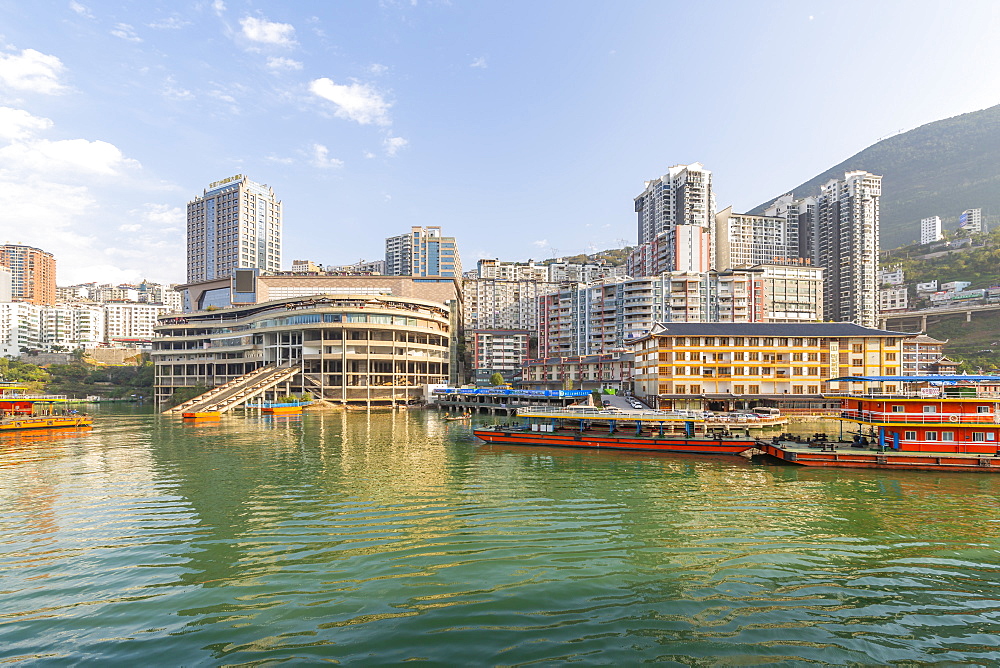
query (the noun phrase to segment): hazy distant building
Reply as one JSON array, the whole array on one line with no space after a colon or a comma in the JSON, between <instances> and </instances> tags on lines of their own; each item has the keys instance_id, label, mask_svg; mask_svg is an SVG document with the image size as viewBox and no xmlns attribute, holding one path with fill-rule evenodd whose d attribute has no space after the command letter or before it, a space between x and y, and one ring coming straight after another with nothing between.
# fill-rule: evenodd
<instances>
[{"instance_id":1,"label":"hazy distant building","mask_svg":"<svg viewBox=\"0 0 1000 668\"><path fill-rule=\"evenodd\" d=\"M443 237L439 226L418 227L414 225L409 233L392 237L386 238L385 274L400 276L436 276L461 278L462 274L460 258L455 237Z\"/></svg>"},{"instance_id":2,"label":"hazy distant building","mask_svg":"<svg viewBox=\"0 0 1000 668\"><path fill-rule=\"evenodd\" d=\"M780 216L768 216L732 213L732 207L728 207L715 215L715 237L716 257L715 268L721 269L775 262L781 262L799 258L798 221L792 217Z\"/></svg>"},{"instance_id":3,"label":"hazy distant building","mask_svg":"<svg viewBox=\"0 0 1000 668\"><path fill-rule=\"evenodd\" d=\"M11 300L41 305L53 305L56 300L56 260L51 253L34 247L17 244L0 244L0 264L11 271Z\"/></svg>"},{"instance_id":4,"label":"hazy distant building","mask_svg":"<svg viewBox=\"0 0 1000 668\"><path fill-rule=\"evenodd\" d=\"M787 220L790 228L794 227L796 234L798 246L795 256L801 258L809 258L813 264L818 266L817 241L818 236L816 210L817 198L812 196L797 199L791 194L787 194L780 197L765 210L764 215L770 217L780 217Z\"/></svg>"},{"instance_id":5,"label":"hazy distant building","mask_svg":"<svg viewBox=\"0 0 1000 668\"><path fill-rule=\"evenodd\" d=\"M203 194L187 204L187 283L230 277L236 269L256 269L262 272L280 271L281 264L282 203L276 199L271 187L249 180L245 175L237 175L210 184Z\"/></svg>"},{"instance_id":6,"label":"hazy distant building","mask_svg":"<svg viewBox=\"0 0 1000 668\"><path fill-rule=\"evenodd\" d=\"M983 231L982 222L982 211L980 208L964 210L959 219L960 224L958 229L965 230L975 233L979 233Z\"/></svg>"},{"instance_id":7,"label":"hazy distant building","mask_svg":"<svg viewBox=\"0 0 1000 668\"><path fill-rule=\"evenodd\" d=\"M638 230L638 245L630 254L626 264L626 274L633 276L650 276L669 271L686 271L701 272L709 270L713 265L711 236L714 225L715 199L712 189L712 173L699 163L688 165L674 165L663 177L645 182L645 189L634 201Z\"/></svg>"},{"instance_id":8,"label":"hazy distant building","mask_svg":"<svg viewBox=\"0 0 1000 668\"><path fill-rule=\"evenodd\" d=\"M931 243L942 239L942 222L939 216L933 216L921 219L921 231L920 244L926 244Z\"/></svg>"},{"instance_id":9,"label":"hazy distant building","mask_svg":"<svg viewBox=\"0 0 1000 668\"><path fill-rule=\"evenodd\" d=\"M12 272L7 266L0 266L0 302L12 302Z\"/></svg>"},{"instance_id":10,"label":"hazy distant building","mask_svg":"<svg viewBox=\"0 0 1000 668\"><path fill-rule=\"evenodd\" d=\"M904 271L901 263L897 263L889 266L881 267L878 273L878 283L881 285L900 285L904 283Z\"/></svg>"},{"instance_id":11,"label":"hazy distant building","mask_svg":"<svg viewBox=\"0 0 1000 668\"><path fill-rule=\"evenodd\" d=\"M833 179L821 187L821 193L817 201L817 214L816 264L825 269L824 294L824 309L827 320L850 322L866 327L876 327L879 302L878 289L879 229L881 177L865 171L847 172L843 179Z\"/></svg>"}]
</instances>

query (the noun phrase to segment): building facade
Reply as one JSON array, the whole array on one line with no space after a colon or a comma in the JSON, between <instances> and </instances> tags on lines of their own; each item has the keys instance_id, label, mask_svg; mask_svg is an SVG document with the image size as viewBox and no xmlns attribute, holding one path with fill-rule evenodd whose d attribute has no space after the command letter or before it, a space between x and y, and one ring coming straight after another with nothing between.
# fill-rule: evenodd
<instances>
[{"instance_id":1,"label":"building facade","mask_svg":"<svg viewBox=\"0 0 1000 668\"><path fill-rule=\"evenodd\" d=\"M230 277L238 269L256 269L263 272L278 272L281 267L282 219L282 204L267 185L256 183L241 174L209 184L202 195L187 203L187 283Z\"/></svg>"},{"instance_id":2,"label":"building facade","mask_svg":"<svg viewBox=\"0 0 1000 668\"><path fill-rule=\"evenodd\" d=\"M267 364L295 364L301 369L290 382L288 391L303 392L336 404L385 404L408 403L425 395L427 385L448 384L451 358L452 316L447 306L421 299L363 294L347 294L285 299L163 318L158 326L152 352L156 375L155 388L157 405L167 404L176 388L216 387Z\"/></svg>"},{"instance_id":3,"label":"building facade","mask_svg":"<svg viewBox=\"0 0 1000 668\"><path fill-rule=\"evenodd\" d=\"M782 262L799 257L798 222L797 217L781 216L768 216L732 213L732 207L728 207L715 215L715 269L723 269L777 262Z\"/></svg>"},{"instance_id":4,"label":"building facade","mask_svg":"<svg viewBox=\"0 0 1000 668\"><path fill-rule=\"evenodd\" d=\"M847 172L843 179L833 179L823 186L817 202L817 238L813 264L825 269L824 292L824 310L827 319L840 322L851 322L866 327L873 327L877 324L878 299L879 215L880 211L881 177L864 171Z\"/></svg>"},{"instance_id":5,"label":"building facade","mask_svg":"<svg viewBox=\"0 0 1000 668\"><path fill-rule=\"evenodd\" d=\"M456 240L452 237L443 237L439 226L415 227L407 234L386 238L385 274L389 275L406 276L427 276L462 277L462 267Z\"/></svg>"},{"instance_id":6,"label":"building facade","mask_svg":"<svg viewBox=\"0 0 1000 668\"><path fill-rule=\"evenodd\" d=\"M634 356L631 352L617 351L613 353L581 356L540 358L526 361L523 368L522 386L527 389L540 390L558 390L570 388L576 390L613 389L619 391L631 391L634 365Z\"/></svg>"},{"instance_id":7,"label":"building facade","mask_svg":"<svg viewBox=\"0 0 1000 668\"><path fill-rule=\"evenodd\" d=\"M635 393L662 408L706 409L731 409L735 397L756 402L770 399L786 406L806 408L824 403L822 393L841 388L835 377L900 374L904 339L908 334L863 327L852 323L769 324L765 323L660 323L649 335L634 342L631 347L635 355Z\"/></svg>"},{"instance_id":8,"label":"building facade","mask_svg":"<svg viewBox=\"0 0 1000 668\"><path fill-rule=\"evenodd\" d=\"M40 305L53 305L56 301L56 260L51 253L34 247L17 244L0 244L0 265L9 269L11 277L11 300Z\"/></svg>"},{"instance_id":9,"label":"building facade","mask_svg":"<svg viewBox=\"0 0 1000 668\"><path fill-rule=\"evenodd\" d=\"M704 272L714 268L711 236L714 225L715 199L712 188L712 173L699 162L688 165L674 165L663 177L645 182L645 189L634 201L638 227L638 246L632 251L626 264L626 274L633 276L650 276L672 271Z\"/></svg>"},{"instance_id":10,"label":"building facade","mask_svg":"<svg viewBox=\"0 0 1000 668\"><path fill-rule=\"evenodd\" d=\"M942 222L939 216L932 216L921 219L920 230L921 230L920 239L920 244L928 244L942 239Z\"/></svg>"},{"instance_id":11,"label":"building facade","mask_svg":"<svg viewBox=\"0 0 1000 668\"><path fill-rule=\"evenodd\" d=\"M973 233L979 233L983 232L982 215L982 208L963 210L959 220L960 224L958 229L962 230L966 230Z\"/></svg>"},{"instance_id":12,"label":"building facade","mask_svg":"<svg viewBox=\"0 0 1000 668\"><path fill-rule=\"evenodd\" d=\"M44 308L40 315L39 339L41 349L49 352L64 351L71 351L81 348L93 348L105 342L105 306L100 304L76 303L63 303Z\"/></svg>"},{"instance_id":13,"label":"building facade","mask_svg":"<svg viewBox=\"0 0 1000 668\"><path fill-rule=\"evenodd\" d=\"M522 365L529 356L530 341L534 334L531 330L494 329L465 330L472 358L473 380L477 386L488 386L494 373L500 373L506 383L520 383Z\"/></svg>"}]
</instances>

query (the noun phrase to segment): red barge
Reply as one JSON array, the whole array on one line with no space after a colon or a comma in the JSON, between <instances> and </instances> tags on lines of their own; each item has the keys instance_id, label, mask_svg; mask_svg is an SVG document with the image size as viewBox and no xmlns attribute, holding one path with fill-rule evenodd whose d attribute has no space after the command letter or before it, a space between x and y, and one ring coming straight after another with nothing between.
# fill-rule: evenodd
<instances>
[{"instance_id":1,"label":"red barge","mask_svg":"<svg viewBox=\"0 0 1000 668\"><path fill-rule=\"evenodd\" d=\"M620 410L570 406L565 408L529 407L518 409L517 415L523 421L475 428L472 434L486 442L531 446L551 446L679 453L739 455L757 446L757 441L750 436L747 429L721 427L707 424L704 418L653 410L624 411Z\"/></svg>"},{"instance_id":2,"label":"red barge","mask_svg":"<svg viewBox=\"0 0 1000 668\"><path fill-rule=\"evenodd\" d=\"M769 441L759 440L757 447L767 455L789 463L801 466L991 472L1000 472L1000 376L954 375L926 375L922 376L875 376L835 378L831 381L859 383L868 389L838 395L842 402L840 415L841 433L838 438L828 438L826 434L817 434L811 438L775 437ZM849 425L849 438L844 437L844 425Z\"/></svg>"}]
</instances>

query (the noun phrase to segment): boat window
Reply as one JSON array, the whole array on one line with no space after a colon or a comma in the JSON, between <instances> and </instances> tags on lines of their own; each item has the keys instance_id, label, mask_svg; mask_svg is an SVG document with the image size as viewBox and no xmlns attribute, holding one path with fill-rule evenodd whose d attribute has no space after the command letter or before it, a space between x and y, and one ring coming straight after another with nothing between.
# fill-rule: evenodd
<instances>
[{"instance_id":1,"label":"boat window","mask_svg":"<svg viewBox=\"0 0 1000 668\"><path fill-rule=\"evenodd\" d=\"M937 407L932 405L924 405L923 408L923 413L936 413L937 411Z\"/></svg>"},{"instance_id":2,"label":"boat window","mask_svg":"<svg viewBox=\"0 0 1000 668\"><path fill-rule=\"evenodd\" d=\"M938 441L938 432L934 431L926 431L925 434L925 441Z\"/></svg>"},{"instance_id":3,"label":"boat window","mask_svg":"<svg viewBox=\"0 0 1000 668\"><path fill-rule=\"evenodd\" d=\"M954 432L942 432L941 436L941 440L944 441L954 441Z\"/></svg>"},{"instance_id":4,"label":"boat window","mask_svg":"<svg viewBox=\"0 0 1000 668\"><path fill-rule=\"evenodd\" d=\"M985 432L973 432L972 437L972 442L985 442Z\"/></svg>"},{"instance_id":5,"label":"boat window","mask_svg":"<svg viewBox=\"0 0 1000 668\"><path fill-rule=\"evenodd\" d=\"M979 405L981 406L977 406L977 413L991 413L990 406L985 406Z\"/></svg>"},{"instance_id":6,"label":"boat window","mask_svg":"<svg viewBox=\"0 0 1000 668\"><path fill-rule=\"evenodd\" d=\"M892 412L897 413L905 412L905 407L902 405L892 405Z\"/></svg>"},{"instance_id":7,"label":"boat window","mask_svg":"<svg viewBox=\"0 0 1000 668\"><path fill-rule=\"evenodd\" d=\"M914 431L905 431L904 434L904 439L907 440L911 441L916 440L916 432Z\"/></svg>"}]
</instances>

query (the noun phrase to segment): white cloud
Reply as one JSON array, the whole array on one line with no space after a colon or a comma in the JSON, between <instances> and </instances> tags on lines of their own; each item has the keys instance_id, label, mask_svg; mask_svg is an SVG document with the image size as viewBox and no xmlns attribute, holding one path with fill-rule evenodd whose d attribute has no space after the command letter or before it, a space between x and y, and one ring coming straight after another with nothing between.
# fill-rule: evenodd
<instances>
[{"instance_id":1,"label":"white cloud","mask_svg":"<svg viewBox=\"0 0 1000 668\"><path fill-rule=\"evenodd\" d=\"M374 75L379 75L383 74L388 71L388 67L382 64L377 63L373 63L367 68L369 72Z\"/></svg>"},{"instance_id":2,"label":"white cloud","mask_svg":"<svg viewBox=\"0 0 1000 668\"><path fill-rule=\"evenodd\" d=\"M398 150L408 145L408 141L401 137L386 137L383 143L386 153L390 156L394 156Z\"/></svg>"},{"instance_id":3,"label":"white cloud","mask_svg":"<svg viewBox=\"0 0 1000 668\"><path fill-rule=\"evenodd\" d=\"M244 36L251 41L276 46L292 46L296 43L294 39L295 27L289 24L273 22L248 16L240 20Z\"/></svg>"},{"instance_id":4,"label":"white cloud","mask_svg":"<svg viewBox=\"0 0 1000 668\"><path fill-rule=\"evenodd\" d=\"M356 82L346 85L337 84L328 78L322 78L311 81L309 90L316 95L331 102L336 106L335 115L341 118L355 121L361 124L367 124L390 125L388 111L391 105L371 86Z\"/></svg>"},{"instance_id":5,"label":"white cloud","mask_svg":"<svg viewBox=\"0 0 1000 668\"><path fill-rule=\"evenodd\" d=\"M370 151L365 151L363 152L363 156L367 159L372 159L377 157L376 154Z\"/></svg>"},{"instance_id":6,"label":"white cloud","mask_svg":"<svg viewBox=\"0 0 1000 668\"><path fill-rule=\"evenodd\" d=\"M48 94L58 94L64 92L65 86L59 81L65 67L58 57L42 53L32 49L25 49L20 54L0 55L0 84L15 89Z\"/></svg>"},{"instance_id":7,"label":"white cloud","mask_svg":"<svg viewBox=\"0 0 1000 668\"><path fill-rule=\"evenodd\" d=\"M343 166L343 161L339 159L329 157L329 148L320 144L314 144L312 147L312 153L311 164L318 168L339 168Z\"/></svg>"},{"instance_id":8,"label":"white cloud","mask_svg":"<svg viewBox=\"0 0 1000 668\"><path fill-rule=\"evenodd\" d=\"M142 220L155 226L158 231L177 231L185 228L186 223L185 210L179 207L158 203L146 203L141 211L138 212ZM137 213L133 211L129 213Z\"/></svg>"},{"instance_id":9,"label":"white cloud","mask_svg":"<svg viewBox=\"0 0 1000 668\"><path fill-rule=\"evenodd\" d=\"M94 18L94 16L87 7L74 0L69 1L69 8L77 14L86 18Z\"/></svg>"},{"instance_id":10,"label":"white cloud","mask_svg":"<svg viewBox=\"0 0 1000 668\"><path fill-rule=\"evenodd\" d=\"M137 43L144 41L136 33L132 25L119 22L111 32L111 34L124 40Z\"/></svg>"},{"instance_id":11,"label":"white cloud","mask_svg":"<svg viewBox=\"0 0 1000 668\"><path fill-rule=\"evenodd\" d=\"M537 240L532 242L532 246L533 245L540 248L548 248L549 244L548 240L543 239L541 240Z\"/></svg>"},{"instance_id":12,"label":"white cloud","mask_svg":"<svg viewBox=\"0 0 1000 668\"><path fill-rule=\"evenodd\" d=\"M267 67L272 70L299 70L303 69L303 64L300 62L289 58L281 57L269 57L267 61Z\"/></svg>"},{"instance_id":13,"label":"white cloud","mask_svg":"<svg viewBox=\"0 0 1000 668\"><path fill-rule=\"evenodd\" d=\"M225 12L226 6L223 0L214 0L212 4L212 8L219 17Z\"/></svg>"},{"instance_id":14,"label":"white cloud","mask_svg":"<svg viewBox=\"0 0 1000 668\"><path fill-rule=\"evenodd\" d=\"M267 161L282 165L289 165L294 163L293 159L289 157L284 157L272 155L266 157Z\"/></svg>"},{"instance_id":15,"label":"white cloud","mask_svg":"<svg viewBox=\"0 0 1000 668\"><path fill-rule=\"evenodd\" d=\"M47 175L64 174L100 176L109 176L121 174L123 170L139 167L139 162L125 157L115 145L102 141L90 141L83 139L57 140L56 141L42 140L23 142L16 142L0 149L0 174L15 172L23 173L30 172Z\"/></svg>"},{"instance_id":16,"label":"white cloud","mask_svg":"<svg viewBox=\"0 0 1000 668\"><path fill-rule=\"evenodd\" d=\"M124 232L136 232L142 230L142 225L138 224L123 224L118 227L118 230Z\"/></svg>"},{"instance_id":17,"label":"white cloud","mask_svg":"<svg viewBox=\"0 0 1000 668\"><path fill-rule=\"evenodd\" d=\"M47 129L52 126L52 121L46 118L37 117L23 110L6 107L0 107L0 138L10 140L26 139L39 131Z\"/></svg>"},{"instance_id":18,"label":"white cloud","mask_svg":"<svg viewBox=\"0 0 1000 668\"><path fill-rule=\"evenodd\" d=\"M470 67L475 68L479 68L484 69L488 67L486 60L482 56L474 59L470 66Z\"/></svg>"}]
</instances>

